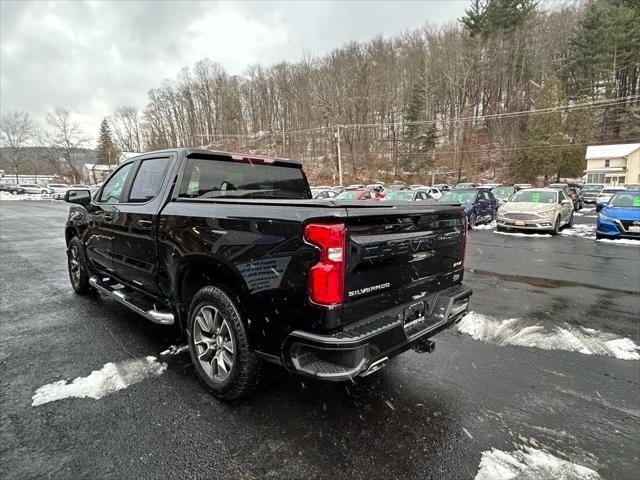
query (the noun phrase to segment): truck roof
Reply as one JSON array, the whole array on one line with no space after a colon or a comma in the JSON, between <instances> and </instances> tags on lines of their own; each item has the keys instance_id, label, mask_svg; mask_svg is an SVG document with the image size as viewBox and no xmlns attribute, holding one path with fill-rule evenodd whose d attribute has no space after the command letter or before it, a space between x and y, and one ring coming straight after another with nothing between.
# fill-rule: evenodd
<instances>
[{"instance_id":1,"label":"truck roof","mask_svg":"<svg viewBox=\"0 0 640 480\"><path fill-rule=\"evenodd\" d=\"M258 161L265 163L270 163L282 166L289 166L299 168L302 166L299 161L274 157L270 157L249 153L238 153L203 149L185 148L172 148L166 149L142 153L130 159L134 159L140 156L161 153L182 153L185 157L200 158L209 156L222 157L228 157L233 160Z\"/></svg>"}]
</instances>

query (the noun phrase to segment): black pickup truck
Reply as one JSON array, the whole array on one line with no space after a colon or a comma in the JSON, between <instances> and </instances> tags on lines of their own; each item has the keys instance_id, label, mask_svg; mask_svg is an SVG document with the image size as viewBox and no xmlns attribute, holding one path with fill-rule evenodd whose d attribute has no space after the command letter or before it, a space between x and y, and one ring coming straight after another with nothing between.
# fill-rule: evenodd
<instances>
[{"instance_id":1,"label":"black pickup truck","mask_svg":"<svg viewBox=\"0 0 640 480\"><path fill-rule=\"evenodd\" d=\"M367 375L381 368L388 359L408 349L431 351L435 345L429 338L460 320L467 311L471 290L462 284L466 241L466 216L459 204L312 200L309 185L299 162L202 150L176 149L144 154L121 163L93 197L89 190L69 190L64 199L72 204L65 229L70 280L75 291L82 295L97 291L123 304L155 323L176 326L186 337L193 365L207 388L218 397L232 400L248 392L256 383L264 360L278 364L292 372L327 380L345 380Z\"/></svg>"}]
</instances>

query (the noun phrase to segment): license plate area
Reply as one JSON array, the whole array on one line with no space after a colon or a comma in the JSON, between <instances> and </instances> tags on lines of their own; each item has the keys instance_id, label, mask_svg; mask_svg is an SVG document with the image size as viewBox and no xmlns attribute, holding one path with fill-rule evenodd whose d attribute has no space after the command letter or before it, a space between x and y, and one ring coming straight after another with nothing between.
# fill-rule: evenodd
<instances>
[{"instance_id":1,"label":"license plate area","mask_svg":"<svg viewBox=\"0 0 640 480\"><path fill-rule=\"evenodd\" d=\"M404 313L404 328L407 329L412 327L416 325L421 322L425 322L426 306L423 300L422 302L417 302L405 308Z\"/></svg>"},{"instance_id":2,"label":"license plate area","mask_svg":"<svg viewBox=\"0 0 640 480\"><path fill-rule=\"evenodd\" d=\"M640 226L629 226L628 228L629 232L640 233Z\"/></svg>"},{"instance_id":3,"label":"license plate area","mask_svg":"<svg viewBox=\"0 0 640 480\"><path fill-rule=\"evenodd\" d=\"M525 221L517 220L514 222L516 226L525 226Z\"/></svg>"}]
</instances>

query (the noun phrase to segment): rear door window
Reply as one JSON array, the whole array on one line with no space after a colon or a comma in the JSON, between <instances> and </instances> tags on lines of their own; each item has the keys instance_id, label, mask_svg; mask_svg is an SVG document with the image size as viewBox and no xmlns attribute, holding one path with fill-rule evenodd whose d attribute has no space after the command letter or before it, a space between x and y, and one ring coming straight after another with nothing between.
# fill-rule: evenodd
<instances>
[{"instance_id":1,"label":"rear door window","mask_svg":"<svg viewBox=\"0 0 640 480\"><path fill-rule=\"evenodd\" d=\"M205 159L189 158L186 165L178 197L189 198L257 198L304 199L311 198L306 180L300 168L283 166L245 161L234 161L223 159Z\"/></svg>"}]
</instances>

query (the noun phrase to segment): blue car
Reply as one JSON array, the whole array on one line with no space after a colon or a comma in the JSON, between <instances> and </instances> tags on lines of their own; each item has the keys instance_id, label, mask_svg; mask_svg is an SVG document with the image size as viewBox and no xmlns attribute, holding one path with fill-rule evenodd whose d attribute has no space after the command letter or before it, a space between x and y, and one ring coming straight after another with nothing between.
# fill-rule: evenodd
<instances>
[{"instance_id":1,"label":"blue car","mask_svg":"<svg viewBox=\"0 0 640 480\"><path fill-rule=\"evenodd\" d=\"M489 189L479 188L463 189L453 190L445 193L438 201L448 203L460 203L465 205L469 229L477 225L483 223L490 223L495 219L497 208L497 201Z\"/></svg>"},{"instance_id":2,"label":"blue car","mask_svg":"<svg viewBox=\"0 0 640 480\"><path fill-rule=\"evenodd\" d=\"M616 193L609 201L606 205L598 205L597 209L599 213L597 221L596 239L605 238L614 239L619 238L636 239L640 239L640 191L627 190Z\"/></svg>"}]
</instances>

